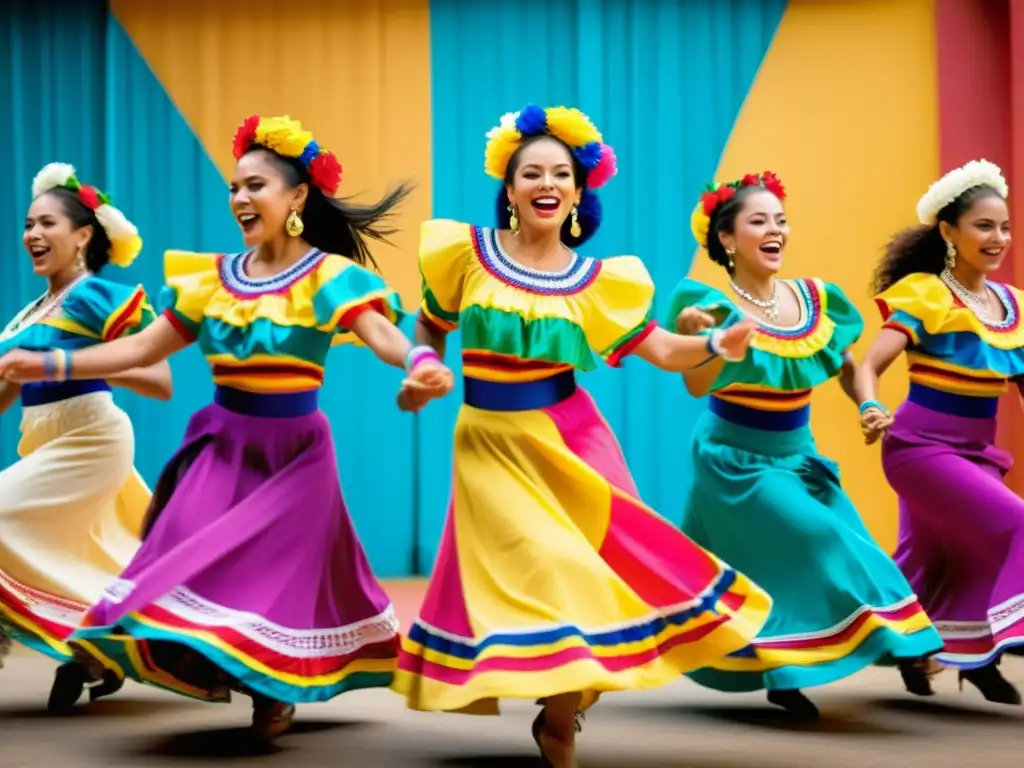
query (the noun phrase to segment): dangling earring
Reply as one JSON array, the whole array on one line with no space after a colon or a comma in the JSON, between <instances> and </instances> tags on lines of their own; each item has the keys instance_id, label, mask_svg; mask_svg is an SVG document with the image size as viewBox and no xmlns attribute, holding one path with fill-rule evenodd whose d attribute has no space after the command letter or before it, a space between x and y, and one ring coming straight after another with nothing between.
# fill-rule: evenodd
<instances>
[{"instance_id":1,"label":"dangling earring","mask_svg":"<svg viewBox=\"0 0 1024 768\"><path fill-rule=\"evenodd\" d=\"M297 210L293 209L287 218L285 224L288 235L295 237L301 235L304 230L304 224Z\"/></svg>"},{"instance_id":2,"label":"dangling earring","mask_svg":"<svg viewBox=\"0 0 1024 768\"><path fill-rule=\"evenodd\" d=\"M519 222L516 209L511 203L508 206L508 212L510 213L510 217L509 226L513 233L517 233L519 228Z\"/></svg>"},{"instance_id":3,"label":"dangling earring","mask_svg":"<svg viewBox=\"0 0 1024 768\"><path fill-rule=\"evenodd\" d=\"M946 241L946 251L945 262L946 268L951 270L955 268L956 264L956 259L957 253L956 248L951 241Z\"/></svg>"},{"instance_id":4,"label":"dangling earring","mask_svg":"<svg viewBox=\"0 0 1024 768\"><path fill-rule=\"evenodd\" d=\"M575 238L579 238L583 232L578 220L578 210L576 205L574 205L571 210L571 220L570 233Z\"/></svg>"},{"instance_id":5,"label":"dangling earring","mask_svg":"<svg viewBox=\"0 0 1024 768\"><path fill-rule=\"evenodd\" d=\"M735 249L728 248L730 249L726 249L726 253L728 257L728 269L730 270L734 269L734 261Z\"/></svg>"},{"instance_id":6,"label":"dangling earring","mask_svg":"<svg viewBox=\"0 0 1024 768\"><path fill-rule=\"evenodd\" d=\"M77 271L81 272L86 270L86 260L82 249L81 248L77 250L75 265Z\"/></svg>"}]
</instances>

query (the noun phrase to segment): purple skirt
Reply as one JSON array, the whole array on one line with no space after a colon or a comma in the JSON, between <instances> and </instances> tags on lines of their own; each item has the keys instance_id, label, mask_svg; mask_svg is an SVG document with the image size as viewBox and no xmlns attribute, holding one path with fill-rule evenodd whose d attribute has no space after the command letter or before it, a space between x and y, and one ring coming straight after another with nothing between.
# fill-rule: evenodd
<instances>
[{"instance_id":1,"label":"purple skirt","mask_svg":"<svg viewBox=\"0 0 1024 768\"><path fill-rule=\"evenodd\" d=\"M943 639L945 647L937 659L944 664L969 669L991 664L1007 647L1024 644L1024 501L1004 485L1004 476L1013 463L1009 455L995 446L996 418L973 418L941 412L907 401L895 413L894 423L883 442L882 458L886 477L899 497L900 526L896 560Z\"/></svg>"},{"instance_id":2,"label":"purple skirt","mask_svg":"<svg viewBox=\"0 0 1024 768\"><path fill-rule=\"evenodd\" d=\"M398 627L390 601L373 575L346 508L340 488L332 438L326 417L315 406L315 396L258 395L218 390L218 402L201 410L190 421L183 446L168 464L157 486L144 543L120 579L111 587L68 642L122 675L201 699L227 700L230 688L289 702L325 701L349 689L390 686L397 657Z\"/></svg>"}]
</instances>

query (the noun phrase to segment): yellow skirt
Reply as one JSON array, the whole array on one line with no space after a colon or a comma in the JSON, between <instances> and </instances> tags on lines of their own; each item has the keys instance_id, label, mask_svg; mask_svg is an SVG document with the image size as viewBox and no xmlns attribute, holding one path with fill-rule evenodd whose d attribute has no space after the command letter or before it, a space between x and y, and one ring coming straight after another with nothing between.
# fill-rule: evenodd
<instances>
[{"instance_id":1,"label":"yellow skirt","mask_svg":"<svg viewBox=\"0 0 1024 768\"><path fill-rule=\"evenodd\" d=\"M134 436L129 417L115 405L110 392L96 392L49 404L23 408L19 461L0 472L0 627L14 639L61 661L71 657L64 640L78 625L88 608L121 573L138 549L141 526L151 493L134 468Z\"/></svg>"},{"instance_id":2,"label":"yellow skirt","mask_svg":"<svg viewBox=\"0 0 1024 768\"><path fill-rule=\"evenodd\" d=\"M744 577L693 542L641 502L616 440L588 394L581 389L555 406L530 411L496 412L463 405L456 428L454 491L436 565L421 614L404 638L394 687L412 708L496 715L500 698L536 699L569 692L583 692L583 707L590 706L601 692L657 687L746 647L766 621L771 598Z\"/></svg>"}]
</instances>

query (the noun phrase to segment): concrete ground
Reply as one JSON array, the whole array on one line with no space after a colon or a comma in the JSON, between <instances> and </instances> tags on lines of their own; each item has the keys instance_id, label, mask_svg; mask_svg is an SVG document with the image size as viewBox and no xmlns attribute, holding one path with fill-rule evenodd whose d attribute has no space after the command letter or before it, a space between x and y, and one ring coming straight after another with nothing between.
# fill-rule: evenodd
<instances>
[{"instance_id":1,"label":"concrete ground","mask_svg":"<svg viewBox=\"0 0 1024 768\"><path fill-rule=\"evenodd\" d=\"M526 702L508 703L503 717L489 718L409 712L389 691L358 691L326 704L301 707L293 731L268 749L247 738L248 701L241 698L229 706L194 702L130 683L115 697L83 708L71 718L55 719L46 715L44 707L54 665L44 658L19 649L0 672L0 768L107 766L113 768L176 766L341 766L393 768L513 768L539 765L528 730L536 707ZM1024 708L989 705L969 686L959 694L954 672L946 671L936 680L937 696L921 700L904 693L895 670L871 669L843 682L810 692L824 714L816 725L791 725L758 694L728 696L701 689L685 679L657 691L608 695L590 712L579 740L582 768L849 768L949 766L1019 767L1024 746ZM406 626L418 601L419 585L395 585L392 592ZM1005 675L1024 687L1024 660L1012 658L1004 662Z\"/></svg>"}]
</instances>

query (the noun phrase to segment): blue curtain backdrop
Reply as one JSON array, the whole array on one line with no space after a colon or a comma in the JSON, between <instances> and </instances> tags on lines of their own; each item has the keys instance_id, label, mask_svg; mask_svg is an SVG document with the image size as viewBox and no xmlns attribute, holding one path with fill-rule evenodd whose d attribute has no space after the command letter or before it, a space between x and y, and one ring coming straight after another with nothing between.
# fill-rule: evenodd
<instances>
[{"instance_id":1,"label":"blue curtain backdrop","mask_svg":"<svg viewBox=\"0 0 1024 768\"><path fill-rule=\"evenodd\" d=\"M435 215L491 224L495 186L482 170L484 135L502 114L528 103L577 105L593 118L618 153L621 173L602 193L606 216L602 231L586 248L596 256L633 253L643 257L659 287L658 313L676 281L687 272L694 248L687 221L698 190L713 173L736 116L785 10L785 0L550 0L532 5L510 0L434 0L431 19ZM62 3L58 13L47 3L18 0L0 7L0 103L9 105L9 174L0 189L0 230L8 233L0 295L2 322L45 289L19 243L33 175L45 163L57 160L73 163L83 178L105 189L140 229L146 244L143 254L129 270L108 269L106 278L143 284L155 296L162 282L160 254L169 247L211 252L239 248L238 232L227 207L225 182L126 34L100 0ZM428 571L433 561L449 491L452 429L460 393L430 408L417 421L394 410L393 397L401 377L359 350L342 349L332 356L323 406L333 420L345 493L374 568L384 577ZM583 378L620 438L646 501L676 521L689 482L688 425L702 406L686 396L678 378L631 359L622 371L603 369ZM194 348L172 358L176 392L171 403L157 403L120 391L115 396L133 419L137 438L137 466L151 484L178 444L191 414L210 401L210 373ZM0 468L16 460L18 406L0 418ZM355 382L362 396L357 402L345 393Z\"/></svg>"}]
</instances>

